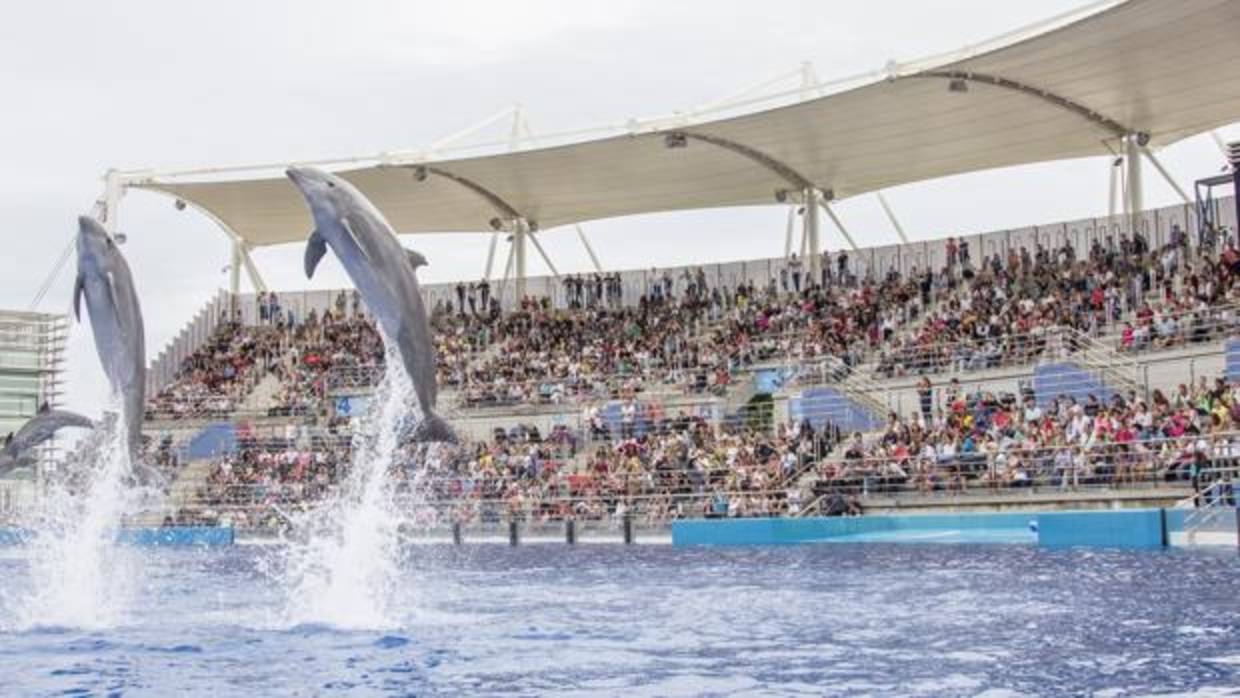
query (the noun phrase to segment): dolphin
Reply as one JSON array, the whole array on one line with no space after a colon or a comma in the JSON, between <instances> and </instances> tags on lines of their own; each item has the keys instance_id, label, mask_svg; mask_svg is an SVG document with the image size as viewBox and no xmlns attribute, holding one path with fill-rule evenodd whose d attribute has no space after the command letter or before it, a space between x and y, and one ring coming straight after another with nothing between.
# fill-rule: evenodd
<instances>
[{"instance_id":1,"label":"dolphin","mask_svg":"<svg viewBox=\"0 0 1240 698\"><path fill-rule=\"evenodd\" d=\"M72 412L61 410L52 410L45 404L36 415L17 432L8 434L0 451L0 477L17 468L32 465L37 459L27 454L31 449L47 441L59 430L66 427L93 428L94 424L90 419Z\"/></svg>"},{"instance_id":2,"label":"dolphin","mask_svg":"<svg viewBox=\"0 0 1240 698\"><path fill-rule=\"evenodd\" d=\"M387 338L395 344L403 365L413 384L424 417L413 435L416 440L458 442L454 431L435 411L437 397L436 356L426 312L416 276L416 268L428 264L422 254L403 248L390 225L379 211L353 186L341 178L314 168L296 167L287 170L287 175L305 198L312 214L315 229L309 237L304 259L306 276L311 279L329 245L350 277Z\"/></svg>"},{"instance_id":3,"label":"dolphin","mask_svg":"<svg viewBox=\"0 0 1240 698\"><path fill-rule=\"evenodd\" d=\"M74 313L80 323L81 319L81 305L84 297L89 315L97 353L114 394L120 395L122 402L122 425L131 465L147 482L153 473L139 464L142 442L141 428L145 412L145 391L146 379L144 325L140 306L129 266L112 238L98 221L88 216L81 216L76 244L78 270L74 292Z\"/></svg>"}]
</instances>

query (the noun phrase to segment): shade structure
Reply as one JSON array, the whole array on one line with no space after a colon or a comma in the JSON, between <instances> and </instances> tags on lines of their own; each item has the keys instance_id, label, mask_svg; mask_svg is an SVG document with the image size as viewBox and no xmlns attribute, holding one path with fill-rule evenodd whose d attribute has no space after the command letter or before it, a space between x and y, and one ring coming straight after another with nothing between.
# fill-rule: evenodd
<instances>
[{"instance_id":1,"label":"shade structure","mask_svg":"<svg viewBox=\"0 0 1240 698\"><path fill-rule=\"evenodd\" d=\"M385 213L398 233L490 231L495 220L519 215L544 230L578 222L643 213L775 203L777 193L803 182L839 198L938 177L1005 166L1116 153L1124 134L1140 134L1140 142L1160 146L1240 119L1240 3L1229 0L1132 0L1094 5L1085 12L938 58L890 67L863 84L807 101L719 120L665 125L597 139L507 153L423 162L432 172L416 170L419 160L380 157L339 170ZM287 180L269 171L252 179L242 171L202 181L174 173L132 177L127 185L163 192L198 207L253 247L304 240L312 224L301 197Z\"/></svg>"}]
</instances>

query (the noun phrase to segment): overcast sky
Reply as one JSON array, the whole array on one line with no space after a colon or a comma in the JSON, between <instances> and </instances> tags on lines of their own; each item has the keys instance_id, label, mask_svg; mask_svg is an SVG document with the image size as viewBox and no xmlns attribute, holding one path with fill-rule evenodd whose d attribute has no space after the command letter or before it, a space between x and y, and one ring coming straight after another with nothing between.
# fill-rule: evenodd
<instances>
[{"instance_id":1,"label":"overcast sky","mask_svg":"<svg viewBox=\"0 0 1240 698\"><path fill-rule=\"evenodd\" d=\"M186 167L342 156L421 147L519 101L536 131L551 131L613 123L690 108L810 62L825 80L961 47L1077 6L1077 0L795 1L553 1L351 2L218 0L206 3L129 0L91 3L48 1L10 6L0 27L0 159L0 226L6 242L0 306L24 309L101 190L101 176L107 168ZM888 197L913 238L926 238L1095 215L1106 211L1106 163L1093 159L987 172L888 190ZM136 191L126 198L119 220L146 314L148 353L152 358L220 287L226 285L227 246L219 230L192 212L177 213L164 197ZM590 224L586 227L605 266L628 268L769 256L782 253L785 209L773 207L626 218ZM485 259L486 236L426 236L412 242L432 262L422 279L432 282L479 276ZM69 404L95 415L107 389L86 326L74 326L69 353ZM1162 158L1182 184L1218 171L1222 158L1209 138L1199 136L1164 150ZM885 244L896 239L872 196L839 203L840 214L862 244ZM298 245L255 254L268 283L278 289L305 289ZM585 269L589 261L573 236L547 232L544 243L562 271ZM70 305L72 261L39 309L64 313ZM337 264L325 262L312 287L339 287L347 283ZM1147 205L1173 203L1172 191L1147 174ZM834 250L842 243L828 230L825 243ZM543 272L541 261L531 257L532 273Z\"/></svg>"}]
</instances>

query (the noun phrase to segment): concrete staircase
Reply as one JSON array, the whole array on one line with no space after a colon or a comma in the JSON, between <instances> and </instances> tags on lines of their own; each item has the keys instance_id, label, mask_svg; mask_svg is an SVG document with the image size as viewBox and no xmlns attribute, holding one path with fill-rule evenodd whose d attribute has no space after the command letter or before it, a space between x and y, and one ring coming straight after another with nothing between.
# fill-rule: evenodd
<instances>
[{"instance_id":1,"label":"concrete staircase","mask_svg":"<svg viewBox=\"0 0 1240 698\"><path fill-rule=\"evenodd\" d=\"M239 405L239 411L246 413L265 413L275 405L275 398L281 387L281 382L275 372L269 372L264 376Z\"/></svg>"}]
</instances>

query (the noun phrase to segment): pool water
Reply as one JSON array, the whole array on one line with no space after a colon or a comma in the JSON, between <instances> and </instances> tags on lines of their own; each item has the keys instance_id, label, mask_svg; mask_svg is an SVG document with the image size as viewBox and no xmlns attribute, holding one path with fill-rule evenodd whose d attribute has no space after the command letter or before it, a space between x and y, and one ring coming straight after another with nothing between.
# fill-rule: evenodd
<instances>
[{"instance_id":1,"label":"pool water","mask_svg":"<svg viewBox=\"0 0 1240 698\"><path fill-rule=\"evenodd\" d=\"M95 628L43 626L20 612L30 581L19 550L0 548L0 695L252 696L335 695L987 695L1142 695L1157 693L1240 696L1240 558L1230 553L1048 551L1024 545L837 544L775 548L675 548L664 546L416 546L408 550L402 588L392 590L390 624L380 628L339 628L287 617L287 593L270 570L275 550L248 546L195 550L134 550L133 583L112 624Z\"/></svg>"}]
</instances>

